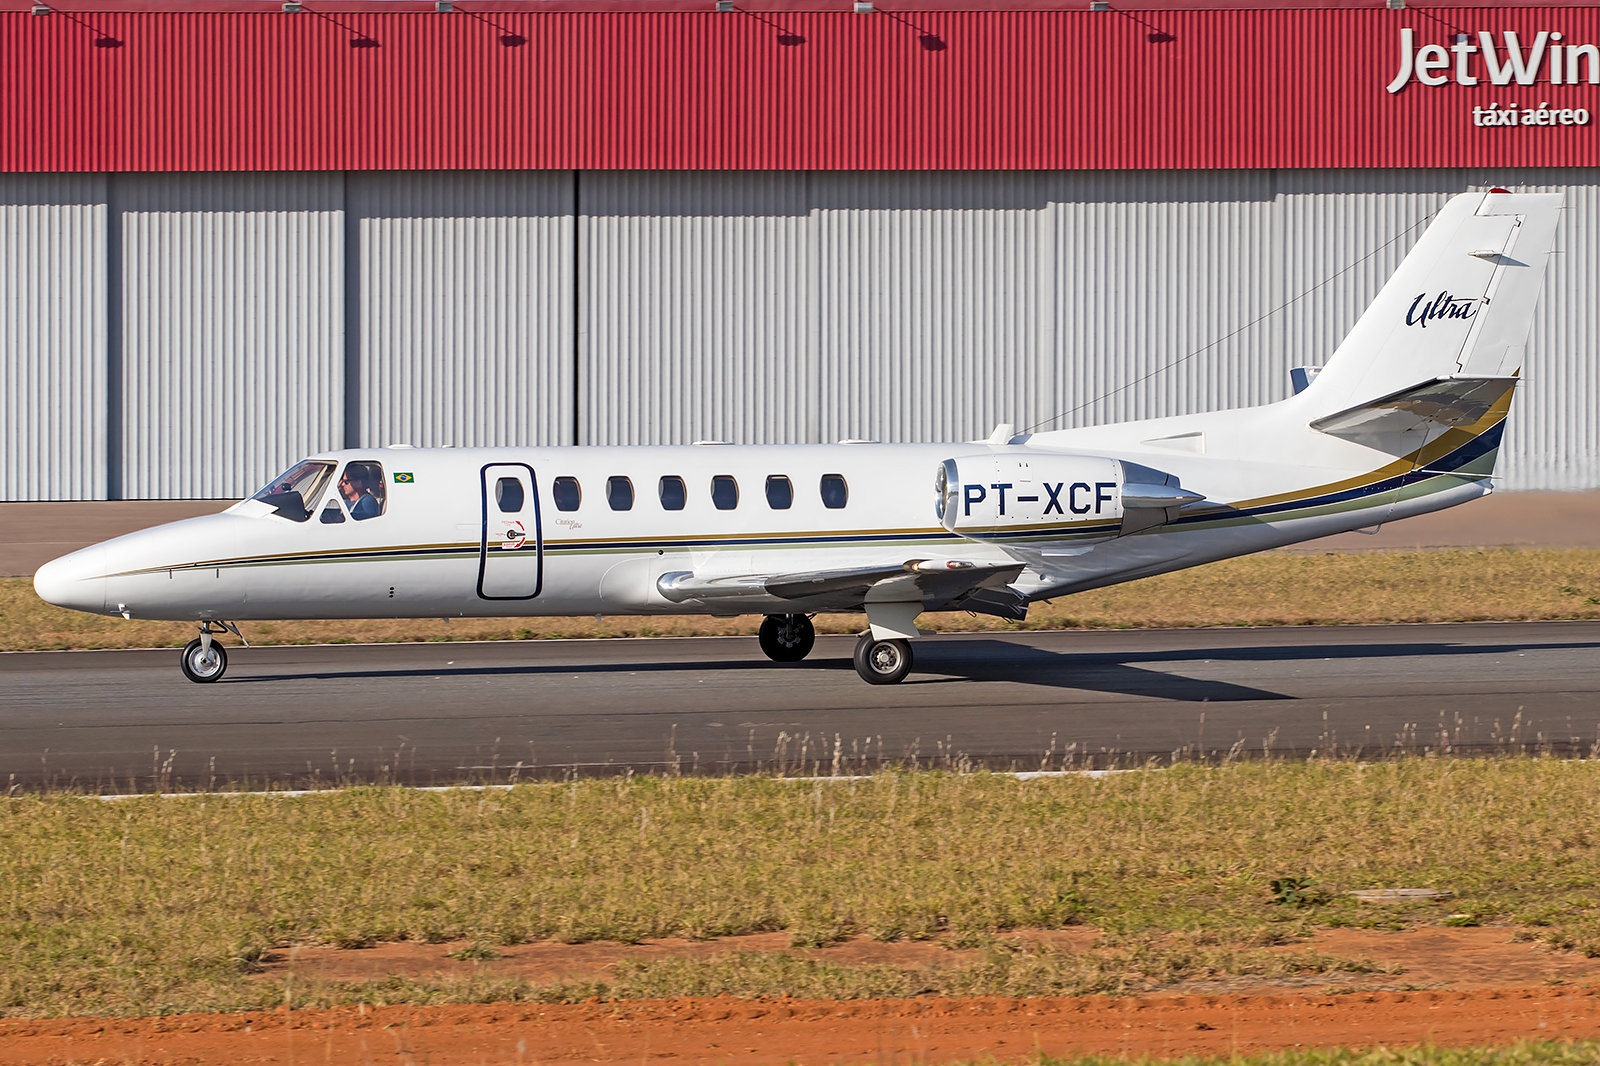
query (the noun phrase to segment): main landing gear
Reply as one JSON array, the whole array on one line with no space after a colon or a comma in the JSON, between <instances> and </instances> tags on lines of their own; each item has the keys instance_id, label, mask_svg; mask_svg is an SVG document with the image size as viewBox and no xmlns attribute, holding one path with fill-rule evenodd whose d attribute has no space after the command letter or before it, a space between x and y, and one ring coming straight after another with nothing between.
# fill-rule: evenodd
<instances>
[{"instance_id":1,"label":"main landing gear","mask_svg":"<svg viewBox=\"0 0 1600 1066\"><path fill-rule=\"evenodd\" d=\"M859 676L869 684L881 685L898 683L908 675L913 665L913 656L909 642L904 639L876 639L870 630L860 636L853 657L853 664ZM809 617L802 614L767 615L759 628L759 641L762 651L773 661L784 663L800 662L812 651L815 641L815 629Z\"/></svg>"},{"instance_id":2,"label":"main landing gear","mask_svg":"<svg viewBox=\"0 0 1600 1066\"><path fill-rule=\"evenodd\" d=\"M901 639L876 639L870 630L860 636L854 653L853 664L859 676L869 684L882 685L900 683L909 673L913 664L913 657L909 641Z\"/></svg>"},{"instance_id":3,"label":"main landing gear","mask_svg":"<svg viewBox=\"0 0 1600 1066\"><path fill-rule=\"evenodd\" d=\"M773 661L784 663L800 662L809 654L815 644L815 629L809 617L802 614L766 615L760 627L758 637L761 649Z\"/></svg>"},{"instance_id":4,"label":"main landing gear","mask_svg":"<svg viewBox=\"0 0 1600 1066\"><path fill-rule=\"evenodd\" d=\"M221 678L227 669L227 655L224 647L212 638L224 632L230 632L243 639L237 628L230 623L206 621L200 624L200 635L183 649L180 664L185 677L195 683L211 683Z\"/></svg>"}]
</instances>

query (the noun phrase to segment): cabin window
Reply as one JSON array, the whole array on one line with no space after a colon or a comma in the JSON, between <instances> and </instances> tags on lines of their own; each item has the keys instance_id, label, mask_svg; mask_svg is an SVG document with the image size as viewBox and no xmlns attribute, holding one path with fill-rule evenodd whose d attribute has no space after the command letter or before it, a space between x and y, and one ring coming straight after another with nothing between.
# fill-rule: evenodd
<instances>
[{"instance_id":1,"label":"cabin window","mask_svg":"<svg viewBox=\"0 0 1600 1066\"><path fill-rule=\"evenodd\" d=\"M793 500L793 489L791 481L787 476L779 475L771 475L766 479L765 490L768 503L771 508L781 510L791 508Z\"/></svg>"},{"instance_id":2,"label":"cabin window","mask_svg":"<svg viewBox=\"0 0 1600 1066\"><path fill-rule=\"evenodd\" d=\"M386 509L386 486L383 469L379 463L368 461L356 461L347 464L338 483L338 491L343 498L352 518L359 522L382 515Z\"/></svg>"},{"instance_id":3,"label":"cabin window","mask_svg":"<svg viewBox=\"0 0 1600 1066\"><path fill-rule=\"evenodd\" d=\"M554 479L552 483L552 497L557 509L564 512L576 511L579 507L581 502L581 489L577 479L569 476L562 476Z\"/></svg>"},{"instance_id":4,"label":"cabin window","mask_svg":"<svg viewBox=\"0 0 1600 1066\"><path fill-rule=\"evenodd\" d=\"M343 511L335 499L330 498L323 508L320 515L319 520L322 524L340 524L346 520Z\"/></svg>"},{"instance_id":5,"label":"cabin window","mask_svg":"<svg viewBox=\"0 0 1600 1066\"><path fill-rule=\"evenodd\" d=\"M521 481L514 477L501 477L496 481L495 494L496 504L501 513L520 513L524 507L525 495Z\"/></svg>"},{"instance_id":6,"label":"cabin window","mask_svg":"<svg viewBox=\"0 0 1600 1066\"><path fill-rule=\"evenodd\" d=\"M716 475L712 481L712 497L715 507L720 510L731 510L737 508L739 497L739 491L735 478L730 475Z\"/></svg>"},{"instance_id":7,"label":"cabin window","mask_svg":"<svg viewBox=\"0 0 1600 1066\"><path fill-rule=\"evenodd\" d=\"M251 498L274 507L275 514L297 522L306 522L310 517L310 508L314 506L328 478L335 468L335 462L319 460L304 460L274 479Z\"/></svg>"},{"instance_id":8,"label":"cabin window","mask_svg":"<svg viewBox=\"0 0 1600 1066\"><path fill-rule=\"evenodd\" d=\"M675 476L663 476L659 482L659 497L663 509L675 511L684 509L687 495L685 483L681 477Z\"/></svg>"},{"instance_id":9,"label":"cabin window","mask_svg":"<svg viewBox=\"0 0 1600 1066\"><path fill-rule=\"evenodd\" d=\"M820 482L820 494L825 507L832 509L842 509L847 505L849 492L844 476L837 474L824 474Z\"/></svg>"},{"instance_id":10,"label":"cabin window","mask_svg":"<svg viewBox=\"0 0 1600 1066\"><path fill-rule=\"evenodd\" d=\"M632 509L634 501L634 490L630 479L622 476L613 476L607 479L607 497L610 508L615 511L627 511Z\"/></svg>"}]
</instances>

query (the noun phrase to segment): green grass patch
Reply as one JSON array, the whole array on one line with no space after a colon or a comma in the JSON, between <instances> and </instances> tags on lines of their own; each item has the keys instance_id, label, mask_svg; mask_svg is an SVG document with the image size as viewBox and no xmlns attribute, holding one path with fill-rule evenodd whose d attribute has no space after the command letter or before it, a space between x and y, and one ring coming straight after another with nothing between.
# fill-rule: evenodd
<instances>
[{"instance_id":1,"label":"green grass patch","mask_svg":"<svg viewBox=\"0 0 1600 1066\"><path fill-rule=\"evenodd\" d=\"M922 628L950 632L1032 629L1396 623L1600 618L1600 549L1502 549L1475 551L1386 552L1313 555L1270 553L1225 561L1034 605L1024 624L955 612L922 615ZM754 634L760 618L643 617L609 616L597 622L594 618L425 619L249 622L243 631L252 644L281 644ZM28 579L0 579L0 651L83 648L180 647L193 637L194 625L92 615L58 609L38 600ZM863 628L860 614L819 615L816 625L824 633L854 633Z\"/></svg>"},{"instance_id":2,"label":"green grass patch","mask_svg":"<svg viewBox=\"0 0 1600 1066\"><path fill-rule=\"evenodd\" d=\"M574 941L786 931L802 945L854 935L987 947L964 972L851 972L785 956L641 964L617 973L609 996L706 992L898 995L920 982L945 992L1135 991L1207 974L1325 973L1361 963L1264 948L1294 944L1319 927L1441 922L1456 914L1521 927L1523 937L1600 955L1600 763L1511 758L1495 760L1413 759L1373 764L1264 762L1027 781L991 775L889 773L852 782L807 783L765 778L633 778L520 785L509 791L428 793L376 787L300 797L202 795L109 802L60 793L0 799L0 1011L15 1015L163 1012L257 1006L264 1000L378 1002L363 988L281 989L259 973L264 958L291 945L463 941L481 959L499 946L546 938ZM1104 934L1095 952L1052 952L994 942L1002 933L1092 923ZM463 988L400 982L391 1001L566 996L565 990ZM1397 886L1450 889L1449 900L1371 907L1344 894L1355 889Z\"/></svg>"}]
</instances>

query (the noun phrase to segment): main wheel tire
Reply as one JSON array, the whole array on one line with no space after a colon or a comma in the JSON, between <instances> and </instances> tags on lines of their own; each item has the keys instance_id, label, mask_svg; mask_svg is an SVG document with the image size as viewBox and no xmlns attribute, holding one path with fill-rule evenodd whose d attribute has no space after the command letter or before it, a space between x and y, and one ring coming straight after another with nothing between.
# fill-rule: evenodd
<instances>
[{"instance_id":1,"label":"main wheel tire","mask_svg":"<svg viewBox=\"0 0 1600 1066\"><path fill-rule=\"evenodd\" d=\"M758 635L760 647L770 660L783 663L799 662L809 654L815 644L815 631L811 620L803 614L768 615L761 624Z\"/></svg>"},{"instance_id":2,"label":"main wheel tire","mask_svg":"<svg viewBox=\"0 0 1600 1066\"><path fill-rule=\"evenodd\" d=\"M904 640L877 640L869 632L859 639L854 655L854 666L860 677L869 684L881 685L900 683L912 669L913 659L910 644Z\"/></svg>"},{"instance_id":3,"label":"main wheel tire","mask_svg":"<svg viewBox=\"0 0 1600 1066\"><path fill-rule=\"evenodd\" d=\"M211 683L222 677L227 667L227 656L224 647L215 641L211 642L209 652L203 647L200 639L196 638L184 648L181 659L181 667L184 674L192 683Z\"/></svg>"}]
</instances>

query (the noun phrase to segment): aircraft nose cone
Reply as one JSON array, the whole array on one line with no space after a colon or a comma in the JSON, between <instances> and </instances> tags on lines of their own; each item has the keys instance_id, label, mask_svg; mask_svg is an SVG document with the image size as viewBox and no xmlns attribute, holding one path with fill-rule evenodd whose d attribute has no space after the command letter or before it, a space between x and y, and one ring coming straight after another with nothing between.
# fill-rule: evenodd
<instances>
[{"instance_id":1,"label":"aircraft nose cone","mask_svg":"<svg viewBox=\"0 0 1600 1066\"><path fill-rule=\"evenodd\" d=\"M105 552L103 546L95 545L53 560L40 567L34 576L34 588L39 597L47 602L60 607L97 613L105 613L106 582L104 562Z\"/></svg>"}]
</instances>

